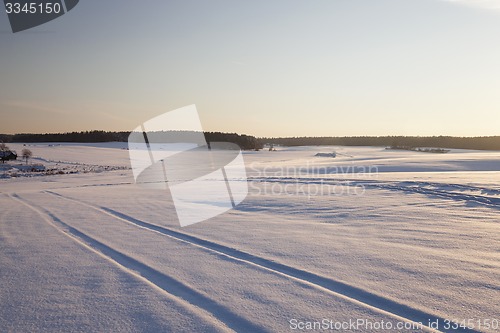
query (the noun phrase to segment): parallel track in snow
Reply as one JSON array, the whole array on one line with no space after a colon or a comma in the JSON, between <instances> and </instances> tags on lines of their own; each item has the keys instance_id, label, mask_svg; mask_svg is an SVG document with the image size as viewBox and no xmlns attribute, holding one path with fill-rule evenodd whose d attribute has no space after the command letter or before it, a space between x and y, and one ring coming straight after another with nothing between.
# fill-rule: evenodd
<instances>
[{"instance_id":1,"label":"parallel track in snow","mask_svg":"<svg viewBox=\"0 0 500 333\"><path fill-rule=\"evenodd\" d=\"M434 332L478 332L470 329L446 330L443 326L445 322L444 318L419 310L385 297L370 292L334 279L258 256L211 241L187 234L173 229L146 222L109 208L92 204L51 191L44 192L98 211L126 223L148 231L164 235L168 237L215 253L250 266L265 270L307 286L334 296L370 310L375 313L390 317L399 321L411 323L423 323L423 331ZM437 321L441 324L437 331L424 325Z\"/></svg>"},{"instance_id":2,"label":"parallel track in snow","mask_svg":"<svg viewBox=\"0 0 500 333\"><path fill-rule=\"evenodd\" d=\"M191 312L208 322L213 324L215 328L222 332L239 332L249 330L255 332L267 332L264 328L253 323L233 312L229 309L191 287L121 252L116 250L105 244L95 239L63 221L58 217L46 209L35 205L15 194L9 194L10 198L24 205L34 211L46 222L57 230L89 250L95 253L114 264L123 270L153 287Z\"/></svg>"}]
</instances>

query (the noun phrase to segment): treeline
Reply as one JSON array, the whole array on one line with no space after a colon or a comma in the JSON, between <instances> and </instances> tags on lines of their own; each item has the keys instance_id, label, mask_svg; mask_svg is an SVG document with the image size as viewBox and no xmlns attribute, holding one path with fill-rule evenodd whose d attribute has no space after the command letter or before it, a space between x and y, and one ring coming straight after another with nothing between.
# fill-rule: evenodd
<instances>
[{"instance_id":1,"label":"treeline","mask_svg":"<svg viewBox=\"0 0 500 333\"><path fill-rule=\"evenodd\" d=\"M230 142L239 145L241 149L248 150L261 149L264 144L291 146L335 145L344 146L376 146L417 148L421 147L490 150L500 150L500 136L476 137L462 137L440 136L425 137L413 136L367 136L345 137L299 137L277 138L257 138L253 136L218 132L203 132L207 142ZM109 142L113 141L126 142L131 132L96 131L90 131L63 133L35 134L16 134L12 135L0 134L0 142L28 143L45 142ZM167 138L172 138L171 143L186 139L188 143L194 132L188 131L170 131L168 132L156 132L148 133L151 141L162 142L169 142Z\"/></svg>"},{"instance_id":2,"label":"treeline","mask_svg":"<svg viewBox=\"0 0 500 333\"><path fill-rule=\"evenodd\" d=\"M257 150L263 147L262 143L257 138L247 135L241 135L234 133L210 132L203 132L206 143L219 142L228 142L236 144L243 150ZM147 133L148 141L151 143L174 143L178 142L187 143L194 143L201 144L200 136L200 132L190 131L154 131ZM130 137L130 141L135 142L143 142L144 137L142 132L136 132ZM130 133L127 133L125 141L127 141Z\"/></svg>"},{"instance_id":3,"label":"treeline","mask_svg":"<svg viewBox=\"0 0 500 333\"><path fill-rule=\"evenodd\" d=\"M263 148L263 143L255 137L243 134L241 135L234 133L209 132L208 132L204 132L207 143L214 142L230 142L239 145L241 149L248 150L258 150Z\"/></svg>"},{"instance_id":4,"label":"treeline","mask_svg":"<svg viewBox=\"0 0 500 333\"><path fill-rule=\"evenodd\" d=\"M115 132L94 130L96 131L88 131L64 133L34 134L27 133L10 135L0 134L0 142L27 143L52 142L85 142L89 143L118 141L119 142L126 142L131 132ZM262 149L262 144L256 137L245 135L241 135L234 133L210 132L205 132L204 135L207 142L229 142L237 144L242 149L247 150ZM149 140L153 142L184 142L181 140L188 140L185 142L191 142L194 132L188 131L171 131L167 132L154 132L148 133Z\"/></svg>"},{"instance_id":5,"label":"treeline","mask_svg":"<svg viewBox=\"0 0 500 333\"><path fill-rule=\"evenodd\" d=\"M261 138L260 141L265 144L270 144L288 146L302 146L325 145L354 146L379 146L400 147L402 146L415 148L422 147L445 148L482 150L500 150L500 136L476 137L462 137L440 136L427 137L409 136L381 136L377 137L371 136L360 136L356 137L299 137L277 138Z\"/></svg>"},{"instance_id":6,"label":"treeline","mask_svg":"<svg viewBox=\"0 0 500 333\"><path fill-rule=\"evenodd\" d=\"M0 140L4 142L25 143L50 142L100 142L123 141L127 141L128 135L130 133L124 132L113 132L96 130L94 131L71 132L65 133L56 133L36 134L26 133L10 135L0 135Z\"/></svg>"}]
</instances>

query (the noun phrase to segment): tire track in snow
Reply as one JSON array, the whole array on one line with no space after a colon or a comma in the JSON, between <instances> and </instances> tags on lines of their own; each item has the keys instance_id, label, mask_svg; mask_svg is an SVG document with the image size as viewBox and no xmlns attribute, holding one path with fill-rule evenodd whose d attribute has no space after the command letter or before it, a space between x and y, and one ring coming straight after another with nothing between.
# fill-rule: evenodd
<instances>
[{"instance_id":1,"label":"tire track in snow","mask_svg":"<svg viewBox=\"0 0 500 333\"><path fill-rule=\"evenodd\" d=\"M270 177L268 178L252 178L248 180L252 181L261 182L302 184L331 185L335 185L339 183L350 186L362 186L368 188L389 190L420 194L428 196L436 196L445 199L456 201L479 204L495 209L500 209L500 197L471 194L429 188L425 186L438 186L438 185L454 187L458 189L460 186L456 184L444 184L424 182L393 182L362 180L323 178L305 178L283 177ZM468 189L472 190L478 190L496 195L498 192L494 189L489 189L469 186ZM468 188L462 185L463 190Z\"/></svg>"},{"instance_id":2,"label":"tire track in snow","mask_svg":"<svg viewBox=\"0 0 500 333\"><path fill-rule=\"evenodd\" d=\"M214 326L220 331L239 332L243 331L262 332L266 332L265 328L261 327L234 313L225 307L189 286L135 259L112 248L80 231L64 222L45 208L39 208L16 194L11 194L10 198L26 206L38 214L48 223L57 230L88 249L116 265L125 271L154 287L168 297L173 300L182 305L190 311Z\"/></svg>"},{"instance_id":3,"label":"tire track in snow","mask_svg":"<svg viewBox=\"0 0 500 333\"><path fill-rule=\"evenodd\" d=\"M95 205L50 191L44 192L85 206L101 212L124 222L152 232L158 233L179 241L193 245L240 262L272 272L278 275L292 280L350 302L379 314L401 321L411 323L423 323L423 331L434 332L478 332L470 329L464 328L456 330L448 330L444 328L444 318L419 310L385 297L377 295L337 280L287 265L223 245L178 231L139 220L135 218L106 207ZM440 325L438 330L431 329L427 324L437 320Z\"/></svg>"},{"instance_id":4,"label":"tire track in snow","mask_svg":"<svg viewBox=\"0 0 500 333\"><path fill-rule=\"evenodd\" d=\"M475 203L490 207L491 208L500 209L500 198L489 197L485 196L468 194L463 193L459 193L427 188L418 186L403 186L384 184L369 184L364 186L370 187L386 189L391 190L408 192L421 194L429 196L435 196L456 201L472 202Z\"/></svg>"}]
</instances>

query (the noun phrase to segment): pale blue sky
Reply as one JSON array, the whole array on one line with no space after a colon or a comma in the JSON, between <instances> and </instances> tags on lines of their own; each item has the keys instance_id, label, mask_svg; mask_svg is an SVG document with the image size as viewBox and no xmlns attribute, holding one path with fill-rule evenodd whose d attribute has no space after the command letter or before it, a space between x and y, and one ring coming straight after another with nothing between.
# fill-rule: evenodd
<instances>
[{"instance_id":1,"label":"pale blue sky","mask_svg":"<svg viewBox=\"0 0 500 333\"><path fill-rule=\"evenodd\" d=\"M234 132L265 136L420 135L500 135L500 0L478 1L417 0L233 1L174 1L82 0L75 9L58 19L28 31L11 34L5 12L0 14L0 133L33 132L57 132L98 129L111 130L131 130L144 121L164 112L196 103L205 130Z\"/></svg>"}]
</instances>

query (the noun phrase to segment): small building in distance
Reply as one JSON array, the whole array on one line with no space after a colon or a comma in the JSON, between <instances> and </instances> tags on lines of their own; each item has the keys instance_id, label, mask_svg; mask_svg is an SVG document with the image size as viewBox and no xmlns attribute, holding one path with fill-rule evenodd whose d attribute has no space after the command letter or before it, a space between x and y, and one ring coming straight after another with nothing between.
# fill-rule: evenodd
<instances>
[{"instance_id":1,"label":"small building in distance","mask_svg":"<svg viewBox=\"0 0 500 333\"><path fill-rule=\"evenodd\" d=\"M6 163L4 162L10 160L15 160L17 159L17 155L15 151L7 150L3 151L0 151L0 161L1 159L2 163Z\"/></svg>"}]
</instances>

